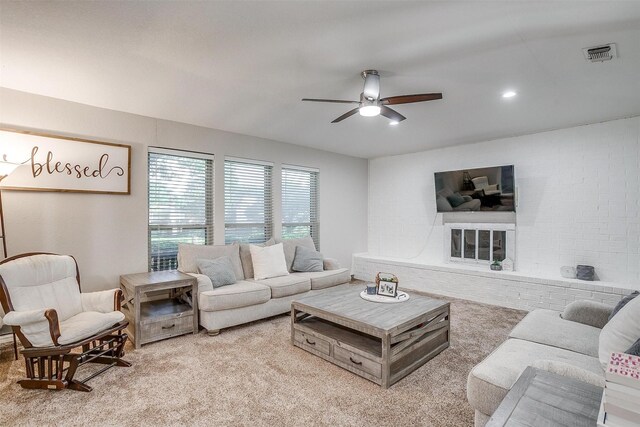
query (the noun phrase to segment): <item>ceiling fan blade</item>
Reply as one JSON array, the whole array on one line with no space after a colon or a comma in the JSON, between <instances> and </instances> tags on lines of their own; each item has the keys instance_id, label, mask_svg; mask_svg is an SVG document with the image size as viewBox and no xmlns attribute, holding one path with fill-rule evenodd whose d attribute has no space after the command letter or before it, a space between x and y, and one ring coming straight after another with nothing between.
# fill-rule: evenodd
<instances>
[{"instance_id":1,"label":"ceiling fan blade","mask_svg":"<svg viewBox=\"0 0 640 427\"><path fill-rule=\"evenodd\" d=\"M442 93L432 93L428 94L418 94L408 95L394 96L381 99L380 102L384 105L392 105L412 103L443 99L442 98Z\"/></svg>"},{"instance_id":2,"label":"ceiling fan blade","mask_svg":"<svg viewBox=\"0 0 640 427\"><path fill-rule=\"evenodd\" d=\"M396 111L390 108L383 105L382 104L380 114L385 117L393 121L400 122L406 119L406 117L405 117Z\"/></svg>"},{"instance_id":3,"label":"ceiling fan blade","mask_svg":"<svg viewBox=\"0 0 640 427\"><path fill-rule=\"evenodd\" d=\"M303 98L302 101L318 102L335 103L357 104L361 103L358 101L341 100L327 99L317 99Z\"/></svg>"},{"instance_id":4,"label":"ceiling fan blade","mask_svg":"<svg viewBox=\"0 0 640 427\"><path fill-rule=\"evenodd\" d=\"M342 115L331 122L332 123L337 123L355 114L359 110L359 106L358 108L353 109Z\"/></svg>"}]
</instances>

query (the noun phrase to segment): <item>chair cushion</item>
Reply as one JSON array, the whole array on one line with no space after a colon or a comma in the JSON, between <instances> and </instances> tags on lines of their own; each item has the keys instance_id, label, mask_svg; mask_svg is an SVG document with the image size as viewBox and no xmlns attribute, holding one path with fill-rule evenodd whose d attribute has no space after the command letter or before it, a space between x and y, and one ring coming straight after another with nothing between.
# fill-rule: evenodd
<instances>
[{"instance_id":1,"label":"chair cushion","mask_svg":"<svg viewBox=\"0 0 640 427\"><path fill-rule=\"evenodd\" d=\"M598 346L600 329L580 323L564 319L560 317L560 313L555 311L542 309L538 309L529 313L510 333L509 337L548 345L573 351L594 357L598 357Z\"/></svg>"},{"instance_id":2,"label":"chair cushion","mask_svg":"<svg viewBox=\"0 0 640 427\"><path fill-rule=\"evenodd\" d=\"M308 278L311 282L311 289L316 290L323 289L341 284L349 282L351 278L349 269L344 268L333 270L327 270L320 272L307 272L293 273L293 275Z\"/></svg>"},{"instance_id":3,"label":"chair cushion","mask_svg":"<svg viewBox=\"0 0 640 427\"><path fill-rule=\"evenodd\" d=\"M55 309L61 322L82 311L82 303L76 275L76 264L72 256L60 255L39 254L13 260L4 264L0 265L0 274L6 285L15 311L26 311L40 309Z\"/></svg>"},{"instance_id":4,"label":"chair cushion","mask_svg":"<svg viewBox=\"0 0 640 427\"><path fill-rule=\"evenodd\" d=\"M240 258L239 245L236 243L228 245L212 245L178 244L178 270L185 273L198 273L197 259L215 259L224 256L228 256L234 267L234 272L237 280L241 280L245 279L242 264Z\"/></svg>"},{"instance_id":5,"label":"chair cushion","mask_svg":"<svg viewBox=\"0 0 640 427\"><path fill-rule=\"evenodd\" d=\"M315 245L311 237L307 236L308 237L289 239L276 239L276 243L282 243L287 267L288 271L291 272L293 263L295 256L295 251L297 246L302 246L316 251Z\"/></svg>"},{"instance_id":6,"label":"chair cushion","mask_svg":"<svg viewBox=\"0 0 640 427\"><path fill-rule=\"evenodd\" d=\"M89 311L77 314L64 321L60 321L60 336L58 340L58 344L70 344L92 336L122 321L125 317L123 313L119 311L115 311L107 313Z\"/></svg>"},{"instance_id":7,"label":"chair cushion","mask_svg":"<svg viewBox=\"0 0 640 427\"><path fill-rule=\"evenodd\" d=\"M306 292L311 290L311 283L309 278L301 277L296 274L290 274L290 275L266 279L256 281L259 283L268 286L271 290L271 298L280 298Z\"/></svg>"},{"instance_id":8,"label":"chair cushion","mask_svg":"<svg viewBox=\"0 0 640 427\"><path fill-rule=\"evenodd\" d=\"M468 377L467 384L467 396L470 406L488 416L494 412L525 368L538 360L548 360L562 362L573 365L591 372L600 376L604 375L597 358L559 348L522 340L510 338L480 363L473 368Z\"/></svg>"},{"instance_id":9,"label":"chair cushion","mask_svg":"<svg viewBox=\"0 0 640 427\"><path fill-rule=\"evenodd\" d=\"M271 296L271 289L267 286L255 281L244 281L239 281L232 285L216 288L212 290L199 293L198 305L200 310L207 311L218 311L254 305L264 303L270 300Z\"/></svg>"}]
</instances>

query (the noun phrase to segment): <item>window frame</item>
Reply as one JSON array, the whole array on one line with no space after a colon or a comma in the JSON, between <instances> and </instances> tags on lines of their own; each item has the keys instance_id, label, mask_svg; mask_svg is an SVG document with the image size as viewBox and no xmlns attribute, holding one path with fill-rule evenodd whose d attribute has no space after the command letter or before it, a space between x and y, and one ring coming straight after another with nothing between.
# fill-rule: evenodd
<instances>
[{"instance_id":1,"label":"window frame","mask_svg":"<svg viewBox=\"0 0 640 427\"><path fill-rule=\"evenodd\" d=\"M149 146L147 152L147 206L148 252L147 256L148 264L148 271L166 271L172 269L153 269L152 236L152 232L158 230L171 230L178 229L182 230L195 229L204 229L205 244L213 244L215 231L215 156L211 154L185 150L175 149L171 149ZM205 223L201 224L190 223L180 224L173 224L151 225L151 195L150 162L152 154L198 159L207 161L207 168L205 180L205 198L210 200L205 200ZM175 264L177 269L177 250Z\"/></svg>"},{"instance_id":2,"label":"window frame","mask_svg":"<svg viewBox=\"0 0 640 427\"><path fill-rule=\"evenodd\" d=\"M274 211L273 174L274 164L270 162L229 156L225 156L223 174L224 178L223 183L224 213L224 240L225 244L229 244L239 241L242 243L262 243L274 237ZM239 163L256 166L260 166L264 167L264 177L265 183L263 188L264 196L264 222L228 222L227 217L227 211L230 207L228 201L227 163ZM227 232L228 229L250 229L262 226L264 233L264 240L244 240L236 238L228 239Z\"/></svg>"},{"instance_id":3,"label":"window frame","mask_svg":"<svg viewBox=\"0 0 640 427\"><path fill-rule=\"evenodd\" d=\"M320 194L320 169L287 164L281 164L281 219L282 235L283 239L285 227L296 227L298 226L309 227L309 236L313 239L316 250L320 251L320 208L319 204ZM284 222L285 210L285 171L304 172L314 177L310 181L310 194L309 215L310 221L306 222Z\"/></svg>"}]
</instances>

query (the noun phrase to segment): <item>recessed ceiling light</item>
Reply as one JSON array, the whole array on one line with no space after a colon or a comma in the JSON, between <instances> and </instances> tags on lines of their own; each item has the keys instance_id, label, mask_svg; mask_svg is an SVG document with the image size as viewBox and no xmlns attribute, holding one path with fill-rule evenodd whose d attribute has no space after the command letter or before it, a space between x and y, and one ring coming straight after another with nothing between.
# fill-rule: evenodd
<instances>
[{"instance_id":1,"label":"recessed ceiling light","mask_svg":"<svg viewBox=\"0 0 640 427\"><path fill-rule=\"evenodd\" d=\"M390 127L391 126L395 126L399 124L399 122L395 120L393 120L389 122Z\"/></svg>"},{"instance_id":2,"label":"recessed ceiling light","mask_svg":"<svg viewBox=\"0 0 640 427\"><path fill-rule=\"evenodd\" d=\"M502 94L503 99L504 98L511 98L516 96L517 94L517 92L513 91L507 91Z\"/></svg>"}]
</instances>

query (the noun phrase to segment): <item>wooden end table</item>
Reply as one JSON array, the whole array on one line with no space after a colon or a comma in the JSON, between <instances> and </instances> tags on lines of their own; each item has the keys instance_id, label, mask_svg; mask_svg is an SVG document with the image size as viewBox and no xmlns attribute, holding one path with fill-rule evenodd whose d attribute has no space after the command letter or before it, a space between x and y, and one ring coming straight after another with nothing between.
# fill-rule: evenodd
<instances>
[{"instance_id":1,"label":"wooden end table","mask_svg":"<svg viewBox=\"0 0 640 427\"><path fill-rule=\"evenodd\" d=\"M359 295L363 288L358 286L347 286L329 290L323 293L293 301L291 307L291 340L292 344L386 388L400 380L450 346L450 311L448 302L413 294L408 301L394 304L378 303L364 300Z\"/></svg>"},{"instance_id":2,"label":"wooden end table","mask_svg":"<svg viewBox=\"0 0 640 427\"><path fill-rule=\"evenodd\" d=\"M519 427L555 426L576 427L595 426L602 398L603 388L570 378L531 367L527 367L510 390L494 413L485 427L506 427L510 426Z\"/></svg>"},{"instance_id":3,"label":"wooden end table","mask_svg":"<svg viewBox=\"0 0 640 427\"><path fill-rule=\"evenodd\" d=\"M140 348L144 344L180 335L198 332L197 283L197 279L192 276L173 270L124 275L120 276L120 286L124 294L124 302L121 308L130 323L129 330L133 333L135 348Z\"/></svg>"}]
</instances>

